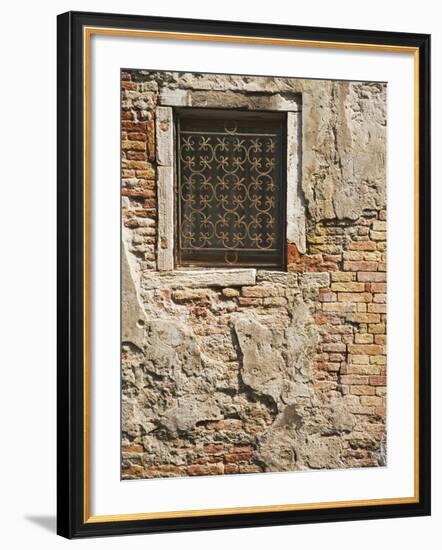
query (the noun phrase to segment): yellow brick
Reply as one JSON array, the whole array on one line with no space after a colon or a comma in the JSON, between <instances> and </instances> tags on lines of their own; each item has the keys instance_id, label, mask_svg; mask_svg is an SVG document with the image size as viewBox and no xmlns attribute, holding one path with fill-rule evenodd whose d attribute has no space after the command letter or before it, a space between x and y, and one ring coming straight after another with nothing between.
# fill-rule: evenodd
<instances>
[{"instance_id":1,"label":"yellow brick","mask_svg":"<svg viewBox=\"0 0 442 550\"><path fill-rule=\"evenodd\" d=\"M331 288L332 291L349 292L363 292L365 289L365 284L360 282L349 281L347 282L336 282L332 283ZM333 271L332 274L333 277ZM348 275L350 274L345 274Z\"/></svg>"},{"instance_id":2,"label":"yellow brick","mask_svg":"<svg viewBox=\"0 0 442 550\"><path fill-rule=\"evenodd\" d=\"M364 293L342 292L338 293L338 301L341 302L364 302L366 303L371 301L372 297L371 293Z\"/></svg>"},{"instance_id":3,"label":"yellow brick","mask_svg":"<svg viewBox=\"0 0 442 550\"><path fill-rule=\"evenodd\" d=\"M370 357L370 362L371 364L382 365L386 365L386 356L384 355L374 355Z\"/></svg>"},{"instance_id":4,"label":"yellow brick","mask_svg":"<svg viewBox=\"0 0 442 550\"><path fill-rule=\"evenodd\" d=\"M385 241L386 239L386 232L380 231L370 231L370 238L375 241Z\"/></svg>"},{"instance_id":5,"label":"yellow brick","mask_svg":"<svg viewBox=\"0 0 442 550\"><path fill-rule=\"evenodd\" d=\"M347 251L343 253L343 258L346 260L362 260L364 259L364 255L362 252L356 251Z\"/></svg>"},{"instance_id":6,"label":"yellow brick","mask_svg":"<svg viewBox=\"0 0 442 550\"><path fill-rule=\"evenodd\" d=\"M367 252L366 254L365 252L363 259L369 261L381 261L382 259L382 254L379 252Z\"/></svg>"},{"instance_id":7,"label":"yellow brick","mask_svg":"<svg viewBox=\"0 0 442 550\"><path fill-rule=\"evenodd\" d=\"M346 282L353 281L354 281L356 277L356 273L342 272L331 272L331 277L332 281Z\"/></svg>"},{"instance_id":8,"label":"yellow brick","mask_svg":"<svg viewBox=\"0 0 442 550\"><path fill-rule=\"evenodd\" d=\"M348 358L348 362L351 364L368 365L369 361L369 357L367 355L349 354Z\"/></svg>"},{"instance_id":9,"label":"yellow brick","mask_svg":"<svg viewBox=\"0 0 442 550\"><path fill-rule=\"evenodd\" d=\"M146 149L146 144L145 142L137 141L122 141L121 145L123 150L128 150L145 151Z\"/></svg>"},{"instance_id":10,"label":"yellow brick","mask_svg":"<svg viewBox=\"0 0 442 550\"><path fill-rule=\"evenodd\" d=\"M352 364L345 367L346 372L349 374L372 375L379 375L380 371L379 367L375 365Z\"/></svg>"},{"instance_id":11,"label":"yellow brick","mask_svg":"<svg viewBox=\"0 0 442 550\"><path fill-rule=\"evenodd\" d=\"M370 324L368 327L368 332L374 334L385 334L386 329L385 324L379 323L381 324Z\"/></svg>"},{"instance_id":12,"label":"yellow brick","mask_svg":"<svg viewBox=\"0 0 442 550\"><path fill-rule=\"evenodd\" d=\"M346 317L349 322L362 323L379 323L380 319L380 318L379 314L371 313L350 313L350 314L346 316Z\"/></svg>"},{"instance_id":13,"label":"yellow brick","mask_svg":"<svg viewBox=\"0 0 442 550\"><path fill-rule=\"evenodd\" d=\"M324 303L323 306L323 311L327 312L348 313L354 313L356 310L356 305L353 303L340 302L342 303Z\"/></svg>"},{"instance_id":14,"label":"yellow brick","mask_svg":"<svg viewBox=\"0 0 442 550\"><path fill-rule=\"evenodd\" d=\"M369 396L371 396L375 394L375 388L371 386L367 385L352 385L350 388L350 393L354 395Z\"/></svg>"},{"instance_id":15,"label":"yellow brick","mask_svg":"<svg viewBox=\"0 0 442 550\"><path fill-rule=\"evenodd\" d=\"M387 222L385 221L379 221L375 220L374 222L373 220L372 229L375 231L386 231L387 229Z\"/></svg>"},{"instance_id":16,"label":"yellow brick","mask_svg":"<svg viewBox=\"0 0 442 550\"><path fill-rule=\"evenodd\" d=\"M359 343L363 344L368 343L372 343L373 341L373 335L371 334L355 334L355 343Z\"/></svg>"},{"instance_id":17,"label":"yellow brick","mask_svg":"<svg viewBox=\"0 0 442 550\"><path fill-rule=\"evenodd\" d=\"M368 312L373 313L381 313L385 314L386 312L386 304L379 304L375 303L377 304L368 304Z\"/></svg>"}]
</instances>

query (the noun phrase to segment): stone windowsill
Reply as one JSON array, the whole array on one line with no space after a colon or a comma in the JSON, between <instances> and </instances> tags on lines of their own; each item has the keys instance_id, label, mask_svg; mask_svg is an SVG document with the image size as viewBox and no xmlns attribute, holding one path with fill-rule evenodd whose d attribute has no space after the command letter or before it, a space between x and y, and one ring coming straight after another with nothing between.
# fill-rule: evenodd
<instances>
[{"instance_id":1,"label":"stone windowsill","mask_svg":"<svg viewBox=\"0 0 442 550\"><path fill-rule=\"evenodd\" d=\"M249 286L253 286L260 283L268 283L286 285L294 285L300 279L301 283L319 288L328 286L330 274L326 273L302 273L250 268L205 268L199 270L195 269L183 270L144 272L143 277L143 288L150 289L169 287L173 289L218 287L219 288Z\"/></svg>"},{"instance_id":2,"label":"stone windowsill","mask_svg":"<svg viewBox=\"0 0 442 550\"><path fill-rule=\"evenodd\" d=\"M208 268L201 270L185 270L163 271L157 271L150 273L144 275L144 285L152 288L163 287L165 284L171 288L193 288L218 287L252 286L256 284L256 269L252 268L235 268L231 269L213 268Z\"/></svg>"}]
</instances>

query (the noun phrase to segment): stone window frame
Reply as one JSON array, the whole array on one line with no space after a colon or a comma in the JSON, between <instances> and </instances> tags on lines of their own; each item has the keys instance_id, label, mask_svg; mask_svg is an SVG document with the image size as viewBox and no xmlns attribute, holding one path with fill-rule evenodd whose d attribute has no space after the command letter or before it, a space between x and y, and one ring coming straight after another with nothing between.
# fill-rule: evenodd
<instances>
[{"instance_id":1,"label":"stone window frame","mask_svg":"<svg viewBox=\"0 0 442 550\"><path fill-rule=\"evenodd\" d=\"M202 90L161 89L155 115L156 158L157 162L157 202L158 206L157 271L168 272L174 276L188 278L194 276L199 279L202 271L208 272L209 279L213 277L214 284L222 284L225 279L229 286L240 286L253 283L256 278L256 268L224 268L220 267L193 269L181 267L176 270L174 252L175 205L174 195L175 191L175 142L174 109L181 108L233 109L253 112L268 111L287 113L286 196L286 244L295 244L300 253L305 253L306 245L306 230L305 209L302 198L302 99L300 93L249 92L227 90L219 94ZM231 277L234 270L236 277Z\"/></svg>"}]
</instances>

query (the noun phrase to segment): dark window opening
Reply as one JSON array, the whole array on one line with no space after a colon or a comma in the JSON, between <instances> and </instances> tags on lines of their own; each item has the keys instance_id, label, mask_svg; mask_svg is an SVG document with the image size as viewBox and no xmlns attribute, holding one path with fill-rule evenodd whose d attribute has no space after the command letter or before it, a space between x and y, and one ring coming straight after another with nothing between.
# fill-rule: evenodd
<instances>
[{"instance_id":1,"label":"dark window opening","mask_svg":"<svg viewBox=\"0 0 442 550\"><path fill-rule=\"evenodd\" d=\"M176 118L177 150L177 197L176 260L178 266L215 266L234 267L243 266L283 268L285 261L286 129L286 114L270 113L231 112L193 109L180 111Z\"/></svg>"}]
</instances>

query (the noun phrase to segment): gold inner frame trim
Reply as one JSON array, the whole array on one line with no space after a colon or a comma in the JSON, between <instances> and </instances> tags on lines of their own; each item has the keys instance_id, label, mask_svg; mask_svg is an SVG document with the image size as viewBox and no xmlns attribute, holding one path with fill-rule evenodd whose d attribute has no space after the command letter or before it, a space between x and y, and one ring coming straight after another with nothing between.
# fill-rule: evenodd
<instances>
[{"instance_id":1,"label":"gold inner frame trim","mask_svg":"<svg viewBox=\"0 0 442 550\"><path fill-rule=\"evenodd\" d=\"M271 38L210 34L139 30L98 27L83 27L83 56L84 78L83 96L84 104L84 300L84 422L83 430L84 436L84 507L84 523L103 523L108 522L224 515L340 508L362 506L408 504L419 502L419 320L417 314L419 310L419 127L419 51L417 47L355 43ZM91 515L90 429L91 416L90 363L90 216L90 153L90 90L91 76L90 72L91 38L93 34L99 35L218 42L281 46L369 51L399 53L412 53L414 65L414 222L415 226L414 255L414 455L414 495L409 497L310 503L191 510L105 515Z\"/></svg>"}]
</instances>

